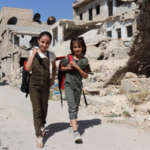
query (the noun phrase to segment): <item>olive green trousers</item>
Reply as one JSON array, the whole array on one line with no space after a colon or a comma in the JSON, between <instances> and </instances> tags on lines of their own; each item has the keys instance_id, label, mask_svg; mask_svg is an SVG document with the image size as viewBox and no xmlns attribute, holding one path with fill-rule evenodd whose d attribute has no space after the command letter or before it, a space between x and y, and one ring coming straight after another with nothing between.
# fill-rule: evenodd
<instances>
[{"instance_id":1,"label":"olive green trousers","mask_svg":"<svg viewBox=\"0 0 150 150\"><path fill-rule=\"evenodd\" d=\"M48 83L48 85L45 83L41 83L36 82L36 84L32 85L31 83L29 87L29 88L31 103L32 101L33 113L33 117L35 129L36 136L41 136L42 134L41 127L43 127L46 123L46 119L48 107L48 103L50 87Z\"/></svg>"},{"instance_id":2,"label":"olive green trousers","mask_svg":"<svg viewBox=\"0 0 150 150\"><path fill-rule=\"evenodd\" d=\"M68 109L69 115L70 120L77 119L77 118L79 107L81 96L82 90L78 89L80 90L73 90L72 88L65 86L65 92L67 100L68 105Z\"/></svg>"}]
</instances>

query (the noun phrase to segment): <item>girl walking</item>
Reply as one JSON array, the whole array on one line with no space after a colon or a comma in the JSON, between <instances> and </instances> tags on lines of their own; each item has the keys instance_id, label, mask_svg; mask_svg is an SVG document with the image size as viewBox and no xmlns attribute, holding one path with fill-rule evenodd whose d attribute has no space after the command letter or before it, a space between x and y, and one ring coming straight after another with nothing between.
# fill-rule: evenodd
<instances>
[{"instance_id":1,"label":"girl walking","mask_svg":"<svg viewBox=\"0 0 150 150\"><path fill-rule=\"evenodd\" d=\"M32 71L32 72L29 83L29 89L30 97L33 109L33 115L35 131L37 137L36 140L36 145L38 148L42 148L44 146L43 143L43 137L45 133L44 126L46 124L46 120L48 105L49 94L50 88L54 83L56 72L55 58L56 58L55 54L51 52L47 51L51 43L52 35L48 32L45 31L41 33L38 40L39 45L39 49L37 50L35 49L30 51L30 52L27 64L26 65L26 69L28 72ZM50 81L50 78L50 62L52 65L52 77ZM40 57L41 57L41 62L36 56L37 52Z\"/></svg>"},{"instance_id":2,"label":"girl walking","mask_svg":"<svg viewBox=\"0 0 150 150\"><path fill-rule=\"evenodd\" d=\"M69 130L73 132L74 134L74 136L75 142L80 141L82 140L79 132L77 126L77 117L80 101L82 90L82 78L87 78L89 69L88 59L84 57L84 56L86 52L86 46L83 38L81 36L80 38L76 37L77 38L72 38L70 46L71 52L72 53L73 61L69 62L69 60L68 55L66 58L62 59L61 71L65 71L66 72L65 83L65 91L66 97L67 99L70 122L70 125Z\"/></svg>"}]
</instances>

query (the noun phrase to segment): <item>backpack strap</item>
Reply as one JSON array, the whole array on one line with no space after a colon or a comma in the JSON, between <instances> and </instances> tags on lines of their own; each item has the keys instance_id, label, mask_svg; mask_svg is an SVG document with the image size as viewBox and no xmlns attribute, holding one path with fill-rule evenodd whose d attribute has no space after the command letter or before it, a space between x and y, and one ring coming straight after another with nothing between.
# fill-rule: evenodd
<instances>
[{"instance_id":1,"label":"backpack strap","mask_svg":"<svg viewBox=\"0 0 150 150\"><path fill-rule=\"evenodd\" d=\"M70 62L73 61L73 57L70 53L68 56Z\"/></svg>"},{"instance_id":2,"label":"backpack strap","mask_svg":"<svg viewBox=\"0 0 150 150\"><path fill-rule=\"evenodd\" d=\"M83 89L83 94L86 107L88 105L87 101L84 90Z\"/></svg>"},{"instance_id":3,"label":"backpack strap","mask_svg":"<svg viewBox=\"0 0 150 150\"><path fill-rule=\"evenodd\" d=\"M49 60L49 51L47 51L47 56Z\"/></svg>"},{"instance_id":4,"label":"backpack strap","mask_svg":"<svg viewBox=\"0 0 150 150\"><path fill-rule=\"evenodd\" d=\"M69 62L73 61L73 57L70 53L68 56L69 60ZM75 73L76 71L76 69L74 68Z\"/></svg>"}]
</instances>

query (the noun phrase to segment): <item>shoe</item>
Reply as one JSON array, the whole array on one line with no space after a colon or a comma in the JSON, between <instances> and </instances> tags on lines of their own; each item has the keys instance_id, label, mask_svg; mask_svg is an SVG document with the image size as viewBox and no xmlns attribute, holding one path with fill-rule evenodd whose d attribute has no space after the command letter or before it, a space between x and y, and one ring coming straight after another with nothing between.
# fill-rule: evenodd
<instances>
[{"instance_id":1,"label":"shoe","mask_svg":"<svg viewBox=\"0 0 150 150\"><path fill-rule=\"evenodd\" d=\"M79 132L77 130L75 133L74 131L74 136L75 142L83 141L82 140L82 139Z\"/></svg>"},{"instance_id":2,"label":"shoe","mask_svg":"<svg viewBox=\"0 0 150 150\"><path fill-rule=\"evenodd\" d=\"M73 128L74 127L69 127L68 130L69 133L74 133Z\"/></svg>"},{"instance_id":3,"label":"shoe","mask_svg":"<svg viewBox=\"0 0 150 150\"><path fill-rule=\"evenodd\" d=\"M43 148L44 146L43 142L43 138L36 138L36 147L39 148Z\"/></svg>"}]
</instances>

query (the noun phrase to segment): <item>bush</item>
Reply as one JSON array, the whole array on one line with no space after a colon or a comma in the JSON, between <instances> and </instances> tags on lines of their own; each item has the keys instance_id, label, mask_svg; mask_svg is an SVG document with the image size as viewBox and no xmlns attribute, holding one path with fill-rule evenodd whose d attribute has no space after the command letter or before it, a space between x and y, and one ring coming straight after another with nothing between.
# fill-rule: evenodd
<instances>
[{"instance_id":1,"label":"bush","mask_svg":"<svg viewBox=\"0 0 150 150\"><path fill-rule=\"evenodd\" d=\"M141 104L147 101L149 101L148 95L149 96L150 95L150 91L149 91L146 89L140 89L139 92L135 93L131 93L127 95L128 100L134 104L137 105Z\"/></svg>"},{"instance_id":2,"label":"bush","mask_svg":"<svg viewBox=\"0 0 150 150\"><path fill-rule=\"evenodd\" d=\"M124 117L129 118L131 117L131 115L128 111L124 111L123 114Z\"/></svg>"}]
</instances>

